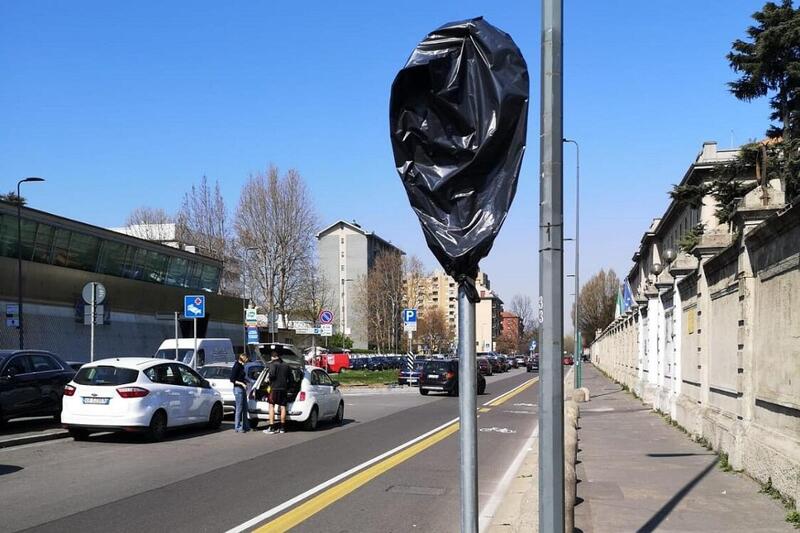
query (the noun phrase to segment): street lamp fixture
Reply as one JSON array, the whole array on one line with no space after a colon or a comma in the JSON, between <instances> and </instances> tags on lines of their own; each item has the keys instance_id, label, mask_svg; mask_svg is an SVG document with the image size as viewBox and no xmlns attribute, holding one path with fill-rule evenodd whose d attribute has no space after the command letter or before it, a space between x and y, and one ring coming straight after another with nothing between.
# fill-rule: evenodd
<instances>
[{"instance_id":1,"label":"street lamp fixture","mask_svg":"<svg viewBox=\"0 0 800 533\"><path fill-rule=\"evenodd\" d=\"M575 374L575 388L580 387L582 379L581 364L580 366L582 347L580 342L579 321L579 296L580 292L579 259L580 239L579 241L580 222L580 147L578 142L571 139L563 138L561 142L573 144L576 150L576 196L575 219L576 226L575 231L575 295L576 293L575 302L574 335L575 340L574 353L577 364L577 368Z\"/></svg>"},{"instance_id":2,"label":"street lamp fixture","mask_svg":"<svg viewBox=\"0 0 800 533\"><path fill-rule=\"evenodd\" d=\"M18 266L18 306L19 350L24 349L24 334L23 311L22 254L21 223L21 210L22 202L20 190L21 183L36 182L41 182L46 181L40 177L27 177L18 181L17 186L17 213L18 237L17 244Z\"/></svg>"},{"instance_id":3,"label":"street lamp fixture","mask_svg":"<svg viewBox=\"0 0 800 533\"><path fill-rule=\"evenodd\" d=\"M675 250L671 248L668 248L668 249L664 251L663 256L667 264L670 264L676 259L677 255Z\"/></svg>"}]
</instances>

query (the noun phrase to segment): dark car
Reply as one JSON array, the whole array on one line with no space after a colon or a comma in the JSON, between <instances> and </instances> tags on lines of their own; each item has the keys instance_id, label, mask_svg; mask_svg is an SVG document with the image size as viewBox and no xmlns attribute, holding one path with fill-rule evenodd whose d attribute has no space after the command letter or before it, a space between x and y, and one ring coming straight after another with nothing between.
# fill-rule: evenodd
<instances>
[{"instance_id":1,"label":"dark car","mask_svg":"<svg viewBox=\"0 0 800 533\"><path fill-rule=\"evenodd\" d=\"M381 371L387 369L388 367L386 360L381 356L372 356L367 359L366 368L372 371Z\"/></svg>"},{"instance_id":2,"label":"dark car","mask_svg":"<svg viewBox=\"0 0 800 533\"><path fill-rule=\"evenodd\" d=\"M503 366L497 356L494 352L478 352L477 355L478 358L485 358L489 363L491 367L492 374L496 373L500 373L504 371Z\"/></svg>"},{"instance_id":3,"label":"dark car","mask_svg":"<svg viewBox=\"0 0 800 533\"><path fill-rule=\"evenodd\" d=\"M445 392L449 395L454 396L458 395L458 359L450 359L448 360L432 360L425 362L421 371L419 382L420 393L425 396L431 391L440 392ZM477 394L484 394L486 386L486 381L484 377L480 372L476 372L477 376Z\"/></svg>"},{"instance_id":4,"label":"dark car","mask_svg":"<svg viewBox=\"0 0 800 533\"><path fill-rule=\"evenodd\" d=\"M398 378L398 384L400 385L419 386L419 377L425 362L416 362L412 369L404 369L400 371Z\"/></svg>"},{"instance_id":5,"label":"dark car","mask_svg":"<svg viewBox=\"0 0 800 533\"><path fill-rule=\"evenodd\" d=\"M509 368L512 368L517 369L519 366L515 356L509 356L503 355L506 359L506 361L509 366Z\"/></svg>"},{"instance_id":6,"label":"dark car","mask_svg":"<svg viewBox=\"0 0 800 533\"><path fill-rule=\"evenodd\" d=\"M534 353L528 357L528 361L526 367L528 372L539 372L539 353Z\"/></svg>"},{"instance_id":7,"label":"dark car","mask_svg":"<svg viewBox=\"0 0 800 533\"><path fill-rule=\"evenodd\" d=\"M510 370L511 366L506 356L498 353L497 357L498 361L499 361L502 368L501 372L507 372Z\"/></svg>"},{"instance_id":8,"label":"dark car","mask_svg":"<svg viewBox=\"0 0 800 533\"><path fill-rule=\"evenodd\" d=\"M13 418L33 416L49 416L60 417L61 403L64 387L75 375L75 370L60 357L50 352L38 350L0 350L0 425Z\"/></svg>"},{"instance_id":9,"label":"dark car","mask_svg":"<svg viewBox=\"0 0 800 533\"><path fill-rule=\"evenodd\" d=\"M478 370L481 374L485 376L489 376L493 375L492 367L488 360L484 357L477 358Z\"/></svg>"},{"instance_id":10,"label":"dark car","mask_svg":"<svg viewBox=\"0 0 800 533\"><path fill-rule=\"evenodd\" d=\"M349 370L363 370L367 368L367 358L362 357L356 358L351 357L350 362L350 366Z\"/></svg>"}]
</instances>

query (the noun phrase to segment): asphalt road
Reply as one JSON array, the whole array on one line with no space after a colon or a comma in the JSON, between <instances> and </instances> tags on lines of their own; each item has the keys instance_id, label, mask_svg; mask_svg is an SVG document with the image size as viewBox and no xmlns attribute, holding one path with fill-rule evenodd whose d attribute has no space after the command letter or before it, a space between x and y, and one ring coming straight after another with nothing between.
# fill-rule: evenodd
<instances>
[{"instance_id":1,"label":"asphalt road","mask_svg":"<svg viewBox=\"0 0 800 533\"><path fill-rule=\"evenodd\" d=\"M15 531L32 527L35 531L229 531L353 469L458 417L458 398L431 395L424 397L409 389L369 395L363 392L346 396L345 425L323 427L316 432L292 431L282 435L234 434L228 422L220 433L189 430L174 433L164 442L151 445L132 435L104 435L79 443L67 439L0 450L0 531ZM278 528L289 520L300 531L458 531L458 437L451 425L409 447L386 455L386 459L359 470L304 500L299 500L248 526ZM487 392L478 402L499 404L484 407L479 419L480 504L483 509L497 500L492 497L521 448L525 448L536 423L536 388L528 383L504 399L497 397L535 377L522 370L488 378Z\"/></svg>"}]
</instances>

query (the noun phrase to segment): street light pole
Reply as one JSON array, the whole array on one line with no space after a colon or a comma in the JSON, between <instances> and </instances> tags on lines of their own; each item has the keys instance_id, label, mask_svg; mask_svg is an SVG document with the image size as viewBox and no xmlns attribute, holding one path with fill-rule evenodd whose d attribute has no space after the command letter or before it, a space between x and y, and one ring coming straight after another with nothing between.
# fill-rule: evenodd
<instances>
[{"instance_id":1,"label":"street light pole","mask_svg":"<svg viewBox=\"0 0 800 533\"><path fill-rule=\"evenodd\" d=\"M18 319L19 341L19 350L24 349L24 334L23 311L23 287L22 264L22 250L21 227L21 211L22 201L20 191L20 187L22 183L31 182L39 182L46 181L42 178L36 177L29 177L18 181L17 186L17 214L18 236L17 244L18 266Z\"/></svg>"},{"instance_id":2,"label":"street light pole","mask_svg":"<svg viewBox=\"0 0 800 533\"><path fill-rule=\"evenodd\" d=\"M539 482L539 532L563 533L565 512L564 483L564 435L562 351L563 339L563 120L563 0L542 0L541 24L540 176L539 245L539 288L538 317L541 333L539 403L540 409Z\"/></svg>"},{"instance_id":3,"label":"street light pole","mask_svg":"<svg viewBox=\"0 0 800 533\"><path fill-rule=\"evenodd\" d=\"M574 321L575 331L574 346L575 344L574 354L575 364L577 365L574 380L574 384L576 388L580 388L582 384L582 369L581 365L582 355L582 339L580 338L579 321L579 300L580 292L579 269L579 255L580 243L579 239L580 223L580 154L579 143L574 140L564 138L563 142L575 144L576 151L576 210L575 215L576 219L575 240L575 317Z\"/></svg>"}]
</instances>

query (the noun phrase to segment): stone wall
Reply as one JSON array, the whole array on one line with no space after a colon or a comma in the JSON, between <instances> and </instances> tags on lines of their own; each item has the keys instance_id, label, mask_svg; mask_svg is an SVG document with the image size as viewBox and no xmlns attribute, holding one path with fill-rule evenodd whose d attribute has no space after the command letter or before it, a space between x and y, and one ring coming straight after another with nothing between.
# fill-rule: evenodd
<instances>
[{"instance_id":1,"label":"stone wall","mask_svg":"<svg viewBox=\"0 0 800 533\"><path fill-rule=\"evenodd\" d=\"M718 228L693 250L694 258L681 258L669 270L656 278L655 286L639 305L609 325L591 346L591 358L596 365L638 394L654 408L669 414L696 437L705 439L717 450L728 454L732 468L742 469L762 482L770 481L785 495L800 501L800 201L781 210L768 206L760 189L749 194L740 205L730 229Z\"/></svg>"}]
</instances>

